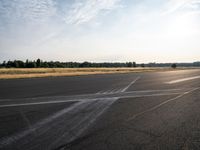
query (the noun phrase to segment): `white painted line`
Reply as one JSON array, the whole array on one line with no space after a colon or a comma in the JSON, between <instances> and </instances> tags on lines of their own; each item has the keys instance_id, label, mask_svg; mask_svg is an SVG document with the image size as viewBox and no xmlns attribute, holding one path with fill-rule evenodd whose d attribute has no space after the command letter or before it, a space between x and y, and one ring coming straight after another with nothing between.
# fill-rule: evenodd
<instances>
[{"instance_id":1,"label":"white painted line","mask_svg":"<svg viewBox=\"0 0 200 150\"><path fill-rule=\"evenodd\" d=\"M111 93L113 94L121 92L122 88L117 88L113 89Z\"/></svg>"},{"instance_id":2,"label":"white painted line","mask_svg":"<svg viewBox=\"0 0 200 150\"><path fill-rule=\"evenodd\" d=\"M98 94L107 94L111 92L113 90L109 89L111 90L103 90L97 93Z\"/></svg>"},{"instance_id":3,"label":"white painted line","mask_svg":"<svg viewBox=\"0 0 200 150\"><path fill-rule=\"evenodd\" d=\"M0 105L0 108L8 107L23 106L37 105L48 104L64 103L71 102L79 102L79 100L60 100L56 101L52 101L40 102L34 102L22 103L10 104Z\"/></svg>"},{"instance_id":4,"label":"white painted line","mask_svg":"<svg viewBox=\"0 0 200 150\"><path fill-rule=\"evenodd\" d=\"M97 94L101 94L106 91L102 90L96 93Z\"/></svg>"},{"instance_id":5,"label":"white painted line","mask_svg":"<svg viewBox=\"0 0 200 150\"><path fill-rule=\"evenodd\" d=\"M110 94L112 90L113 89L109 90L105 91L107 92L101 93L104 94Z\"/></svg>"},{"instance_id":6,"label":"white painted line","mask_svg":"<svg viewBox=\"0 0 200 150\"><path fill-rule=\"evenodd\" d=\"M20 140L22 140L31 134L35 132L38 132L41 128L42 130L43 128L42 133L38 134L38 139L40 135L44 134L50 130L55 126L47 125L55 123L53 124L59 123L63 124L63 123L68 127L68 131L63 133L58 137L56 139L53 143L49 145L51 147L58 142L63 139L69 142L73 140L79 136L83 131L87 129L89 125L93 123L101 114L105 112L105 110L109 108L117 99L118 98L112 98L112 99L101 101L93 101L95 102L89 101L84 101L76 103L73 105L69 107L57 112L50 116L38 122L32 126L31 126L25 130L14 134L10 136L1 138L0 141L0 150L2 147L2 149L6 147L6 146L19 141ZM68 114L68 119L71 119L67 122L64 122L61 118L60 122L59 120L54 120L66 114ZM79 115L84 111L83 115ZM86 110L91 110L89 111L85 111Z\"/></svg>"},{"instance_id":7,"label":"white painted line","mask_svg":"<svg viewBox=\"0 0 200 150\"><path fill-rule=\"evenodd\" d=\"M72 123L72 127L71 130L75 130L77 131L75 135L71 136L67 135L70 133L64 133L62 137L68 137L68 140L73 140L73 139L78 137L89 125L95 121L97 117L101 115L105 110L109 108L110 105L118 99L121 97L113 97L111 98L102 98L96 99L95 98L96 102L93 103L92 100L95 100L93 99L88 99L88 102L87 100L78 102L66 109L64 109L50 116L35 124L31 127L26 130L23 131L15 134L9 137L5 137L0 139L0 147L3 147L19 140L20 139L24 138L30 134L50 123L56 119L57 118L69 112L74 114L79 114L81 110L85 110L88 106L87 104L92 104L91 108L93 108L93 111L88 113L84 118L81 116L83 118L78 118L79 122L76 122L76 120ZM173 98L166 101L147 110L137 114L128 119L132 120L139 116L144 114L144 113L152 111L171 101L173 101L195 90L199 89L200 88L196 88L191 90L181 93L183 94L177 93L165 93L168 94L181 94ZM62 101L44 102L21 104L22 105L28 105L33 104L33 105L45 103L69 102L69 100L67 101ZM159 94L143 95L141 95L141 97L149 96L162 95L160 92ZM129 97L133 97L135 96L131 96ZM14 105L18 105L20 104L16 104ZM97 101L99 100L101 100L102 101ZM81 128L78 127L80 126ZM44 131L47 132L49 131Z\"/></svg>"},{"instance_id":8,"label":"white painted line","mask_svg":"<svg viewBox=\"0 0 200 150\"><path fill-rule=\"evenodd\" d=\"M71 100L69 98L69 97L76 96L80 97L85 96L103 95L105 95L101 93L106 91L105 90L94 94L83 94L79 95L65 96L59 96L45 97L29 98L23 98L24 101L30 102L30 100L35 100L42 99L46 100L47 99L69 99L69 103L71 101L75 101L74 100ZM195 88L199 88L198 87L195 87L191 88L185 88L169 89L153 90L148 90L132 91L127 91L123 93L128 93L126 94L130 93L137 92L137 93L142 92L140 93L145 92L157 92L162 91L160 92L166 91L170 91L183 90L187 90ZM112 92L111 90L111 94L121 93L122 89L125 89L123 88L116 88L115 90L114 88ZM0 102L13 101L19 100L17 99L0 99ZM77 97L78 100L75 100L76 101L79 101L79 97L78 99ZM62 103L62 100L61 101Z\"/></svg>"},{"instance_id":9,"label":"white painted line","mask_svg":"<svg viewBox=\"0 0 200 150\"><path fill-rule=\"evenodd\" d=\"M0 108L13 107L25 106L38 105L52 104L65 103L73 102L86 101L104 100L109 100L113 98L118 98L141 97L154 96L163 95L180 94L187 90L190 90L195 88L189 88L185 89L175 89L157 90L152 90L136 91L122 92L120 91L111 93L103 94L99 94L97 98L96 96L95 98L95 93L93 98L89 93L88 97L76 97L75 95L74 99L72 96L70 99L58 100L40 101L38 102L31 102L25 101L20 103L4 104L0 105ZM160 92L158 93L150 93L152 92ZM133 94L131 95L125 95L123 94ZM168 93L163 93L163 92L167 92ZM101 97L102 96L104 97Z\"/></svg>"},{"instance_id":10,"label":"white painted line","mask_svg":"<svg viewBox=\"0 0 200 150\"><path fill-rule=\"evenodd\" d=\"M0 148L1 148L22 138L28 135L38 129L44 125L48 124L49 123L53 120L72 110L75 108L79 107L83 102L79 102L66 109L64 109L43 120L35 124L30 128L28 128L28 129L21 132L15 134L9 137L4 137L0 139Z\"/></svg>"},{"instance_id":11,"label":"white painted line","mask_svg":"<svg viewBox=\"0 0 200 150\"><path fill-rule=\"evenodd\" d=\"M193 77L184 78L180 79L174 80L167 82L164 83L168 84L172 84L182 82L191 80L198 79L200 78L200 76L195 76Z\"/></svg>"},{"instance_id":12,"label":"white painted line","mask_svg":"<svg viewBox=\"0 0 200 150\"><path fill-rule=\"evenodd\" d=\"M100 100L98 101L105 100L109 100L113 98L133 98L144 97L157 96L172 95L180 94L182 92L176 92L172 93L167 93L161 94L163 93L155 94L139 95L121 96L117 97L117 96L112 97L108 98L109 97L101 98L88 99L76 100L70 100L54 101L41 102L29 103L24 103L12 104L0 105L0 108L13 107L27 106L38 105L53 104L65 103L72 102L90 101L95 101Z\"/></svg>"},{"instance_id":13,"label":"white painted line","mask_svg":"<svg viewBox=\"0 0 200 150\"><path fill-rule=\"evenodd\" d=\"M103 95L108 94L112 94L113 89L109 89L111 90L106 90L98 92L97 94L102 94Z\"/></svg>"},{"instance_id":14,"label":"white painted line","mask_svg":"<svg viewBox=\"0 0 200 150\"><path fill-rule=\"evenodd\" d=\"M122 90L121 92L124 92L133 84L139 79L140 79L140 76L139 76L134 80L127 86L123 89Z\"/></svg>"},{"instance_id":15,"label":"white painted line","mask_svg":"<svg viewBox=\"0 0 200 150\"><path fill-rule=\"evenodd\" d=\"M185 95L190 93L194 91L199 89L200 88L196 88L194 89L193 89L189 91L183 93L173 98L167 100L153 107L142 112L136 114L129 118L128 119L127 121L130 121L135 119L135 118L140 116L148 112L150 112L160 107L165 104L167 104L167 103L178 99L184 96Z\"/></svg>"},{"instance_id":16,"label":"white painted line","mask_svg":"<svg viewBox=\"0 0 200 150\"><path fill-rule=\"evenodd\" d=\"M0 108L11 107L27 106L36 105L52 104L64 103L73 102L84 102L89 101L104 100L109 100L114 98L118 98L119 97L114 97L108 98L104 97L106 98L93 98L89 99L88 97L88 99L84 99L70 100L60 100L41 102L34 102L22 103L10 104L0 105Z\"/></svg>"},{"instance_id":17,"label":"white painted line","mask_svg":"<svg viewBox=\"0 0 200 150\"><path fill-rule=\"evenodd\" d=\"M108 93L109 94L114 94L116 90L116 88L112 88Z\"/></svg>"},{"instance_id":18,"label":"white painted line","mask_svg":"<svg viewBox=\"0 0 200 150\"><path fill-rule=\"evenodd\" d=\"M122 99L127 98L137 98L150 97L161 96L165 96L178 95L184 93L182 92L181 92L177 93L179 92L176 92L172 93L167 93L161 94L163 93L157 94L152 94L142 95L128 96L123 96L118 98L124 98Z\"/></svg>"},{"instance_id":19,"label":"white painted line","mask_svg":"<svg viewBox=\"0 0 200 150\"><path fill-rule=\"evenodd\" d=\"M106 92L100 93L103 94L108 94L107 90Z\"/></svg>"},{"instance_id":20,"label":"white painted line","mask_svg":"<svg viewBox=\"0 0 200 150\"><path fill-rule=\"evenodd\" d=\"M123 93L128 93L126 94L135 92L140 93L153 92L162 92L169 91L169 92L173 91L177 91L190 90L196 88L200 88L200 87L195 87L191 88L179 88L171 89L167 89L153 90L147 90L133 91L128 91Z\"/></svg>"},{"instance_id":21,"label":"white painted line","mask_svg":"<svg viewBox=\"0 0 200 150\"><path fill-rule=\"evenodd\" d=\"M58 144L60 140L65 139L66 142L66 139L68 143L72 141L78 137L84 131L101 115L119 98L114 98L107 101L97 101L96 103L92 103L92 107L93 109L92 111L87 113L86 115L77 117L79 118L77 122L72 119L71 122L71 127L68 132L62 133L64 134L59 137L58 137L56 141L53 142L50 146L50 148L55 147L53 146ZM78 114L83 110L87 109L86 107L79 110ZM73 133L73 135L70 135L70 133ZM76 118L75 119L76 121Z\"/></svg>"}]
</instances>

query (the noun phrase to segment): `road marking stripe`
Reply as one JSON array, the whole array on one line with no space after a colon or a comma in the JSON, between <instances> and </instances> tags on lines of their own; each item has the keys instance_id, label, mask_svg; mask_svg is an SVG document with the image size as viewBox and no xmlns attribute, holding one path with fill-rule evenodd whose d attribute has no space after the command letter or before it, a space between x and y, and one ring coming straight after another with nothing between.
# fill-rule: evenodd
<instances>
[{"instance_id":1,"label":"road marking stripe","mask_svg":"<svg viewBox=\"0 0 200 150\"><path fill-rule=\"evenodd\" d=\"M118 93L121 92L122 88L116 88L112 90L113 95L114 93Z\"/></svg>"},{"instance_id":2,"label":"road marking stripe","mask_svg":"<svg viewBox=\"0 0 200 150\"><path fill-rule=\"evenodd\" d=\"M119 88L111 88L113 89L109 92L112 94L116 92L115 91Z\"/></svg>"},{"instance_id":3,"label":"road marking stripe","mask_svg":"<svg viewBox=\"0 0 200 150\"><path fill-rule=\"evenodd\" d=\"M59 97L52 99L45 99L43 96L41 100L40 99L40 98L37 99L41 101L36 102L27 101L15 103L10 103L11 101L11 99L10 99L8 104L2 104L1 103L0 108L9 107L25 106L36 105L52 104L63 103L73 102L84 101L90 101L106 99L109 100L110 98L114 98L118 97L119 98L138 97L157 96L162 95L166 95L179 94L184 92L185 91L190 90L195 88L187 88L185 89L171 89L155 90L151 90L135 91L121 92L121 90L119 90L116 92L107 93L107 95L105 94L97 94L99 95L94 94L82 95L78 95L67 97ZM133 94L131 95L127 95L127 96L124 94ZM153 92L157 92L158 93L153 93ZM162 93L165 92L167 93ZM23 100L25 99L20 99ZM35 99L30 99L33 100Z\"/></svg>"},{"instance_id":4,"label":"road marking stripe","mask_svg":"<svg viewBox=\"0 0 200 150\"><path fill-rule=\"evenodd\" d=\"M179 88L173 89L166 89L152 90L148 90L134 91L130 91L124 92L128 94L129 93L137 92L138 93L151 92L159 92L172 91L180 91L188 89L186 90L188 90L196 88L199 88L197 87L193 87L195 88L191 88L177 89Z\"/></svg>"},{"instance_id":5,"label":"road marking stripe","mask_svg":"<svg viewBox=\"0 0 200 150\"><path fill-rule=\"evenodd\" d=\"M93 111L89 112L84 116L80 118L79 116L78 118L78 122L74 121L76 122L70 121L72 122L71 127L68 132L63 133L63 135L62 135L56 139L56 141L51 144L50 147L51 149L54 145L58 145L59 141L64 139L68 143L74 140L75 139L89 127L93 122L109 108L117 99L118 98L113 98L112 100L106 101L99 101L95 103L94 102L91 106L93 109ZM84 110L88 108L86 108L81 109ZM70 133L73 133L73 135L70 135ZM78 113L80 113L79 111Z\"/></svg>"},{"instance_id":6,"label":"road marking stripe","mask_svg":"<svg viewBox=\"0 0 200 150\"><path fill-rule=\"evenodd\" d=\"M88 99L90 98L86 99L70 100L60 100L41 102L24 103L10 104L0 105L0 108L8 107L12 107L25 106L37 105L52 104L62 103L75 102L83 102L90 101L105 100L109 100L115 98L119 98L117 97L107 97L103 98L94 98Z\"/></svg>"},{"instance_id":7,"label":"road marking stripe","mask_svg":"<svg viewBox=\"0 0 200 150\"><path fill-rule=\"evenodd\" d=\"M118 90L118 88L105 91L101 91L95 94L109 94L110 92L110 94L114 93L119 92L124 92L132 85L139 79L140 79L140 76L139 76L135 79L124 88L119 88ZM115 91L116 91L117 92L115 92Z\"/></svg>"},{"instance_id":8,"label":"road marking stripe","mask_svg":"<svg viewBox=\"0 0 200 150\"><path fill-rule=\"evenodd\" d=\"M84 102L80 102L76 103L70 107L66 109L64 109L56 113L51 116L46 118L39 122L33 125L32 128L28 128L28 129L21 132L20 132L8 137L4 137L0 139L0 148L1 148L22 138L28 135L41 127L46 124L51 122L53 120L59 117L68 112L81 105Z\"/></svg>"},{"instance_id":9,"label":"road marking stripe","mask_svg":"<svg viewBox=\"0 0 200 150\"><path fill-rule=\"evenodd\" d=\"M140 76L139 76L128 85L123 89L122 90L121 92L125 92L128 88L138 80L140 79Z\"/></svg>"},{"instance_id":10,"label":"road marking stripe","mask_svg":"<svg viewBox=\"0 0 200 150\"><path fill-rule=\"evenodd\" d=\"M200 78L200 76L195 76L193 77L184 78L180 79L174 80L167 82L164 83L168 84L172 84L182 82L191 80L198 79Z\"/></svg>"},{"instance_id":11,"label":"road marking stripe","mask_svg":"<svg viewBox=\"0 0 200 150\"><path fill-rule=\"evenodd\" d=\"M62 103L71 102L79 102L79 100L59 100L57 101L53 101L39 102L25 103L11 104L0 105L0 108L8 107L23 106L35 105L50 104Z\"/></svg>"},{"instance_id":12,"label":"road marking stripe","mask_svg":"<svg viewBox=\"0 0 200 150\"><path fill-rule=\"evenodd\" d=\"M49 124L58 123L54 120L68 113L72 116L76 116L69 119L71 120L64 124L68 127L68 132L62 133L64 134L56 138L56 140L50 145L48 146L52 147L58 142L63 139L69 142L75 139L76 138L91 124L107 109L119 98L111 98L113 99L102 101L93 102L91 101L84 101L78 102L71 106L66 109L66 108L57 112L50 116L36 123L29 128L23 131L14 134L10 136L1 138L0 141L0 148L4 148L9 145L13 143L16 143L17 141L25 138L36 131L39 132L40 129L44 128L44 130L38 134L38 137L43 134L44 134L53 128L55 126L47 126L47 124ZM84 112L82 116L76 115L82 113L83 110ZM64 123L62 119L58 122L60 123ZM85 111L87 109L92 110L90 111ZM33 137L33 138L37 138L37 137Z\"/></svg>"},{"instance_id":13,"label":"road marking stripe","mask_svg":"<svg viewBox=\"0 0 200 150\"><path fill-rule=\"evenodd\" d=\"M108 94L112 92L112 89L111 89L109 90L108 90L101 94Z\"/></svg>"},{"instance_id":14,"label":"road marking stripe","mask_svg":"<svg viewBox=\"0 0 200 150\"><path fill-rule=\"evenodd\" d=\"M184 96L185 95L190 93L194 91L199 89L200 88L196 88L189 91L185 92L184 93L177 96L173 98L167 100L149 109L142 112L136 114L129 118L128 119L127 121L131 121L140 116L148 112L150 112L160 107L165 104L167 104L167 103L178 99Z\"/></svg>"},{"instance_id":15,"label":"road marking stripe","mask_svg":"<svg viewBox=\"0 0 200 150\"><path fill-rule=\"evenodd\" d=\"M26 130L19 133L17 133L9 137L5 137L1 139L0 140L0 147L3 147L17 141L18 140L24 138L30 134L30 133L34 132L45 125L49 123L55 119L61 116L70 111L74 110L74 113L78 113L79 109L81 110L82 108L82 104L85 104L93 102L91 101L78 101L78 102L74 104L68 108L60 111L49 117L33 125L32 128L30 128ZM105 107L100 108L95 114L94 116L90 116L93 118L83 118L83 120L80 119L80 121L78 124L84 123L86 121L88 122L85 124L83 130L82 128L80 129L78 128L77 134L68 139L68 140L72 140L74 139L82 133L89 125L95 121L97 117L101 115L113 102L120 98L121 97L113 97L111 98L100 98L104 101L98 101L100 105L101 104L105 103ZM152 111L171 101L175 100L195 90L199 89L200 88L196 88L185 92L180 95L179 95L174 98L170 99L143 112L139 113L135 115L131 118L128 119L131 120L147 112ZM146 96L163 95L161 94L153 94L149 95L141 95L142 97ZM168 94L179 94L181 93L165 93ZM101 106L99 105L98 105L94 103L94 106ZM69 100L67 101L59 101L62 102L69 102ZM66 134L62 135L65 137L66 135L69 136ZM53 101L54 104L57 101ZM73 130L77 128L72 128ZM131 96L129 97L133 97L135 96ZM111 102L108 101L111 100ZM40 104L42 103L40 102L39 102ZM15 104L18 105L20 104Z\"/></svg>"},{"instance_id":16,"label":"road marking stripe","mask_svg":"<svg viewBox=\"0 0 200 150\"><path fill-rule=\"evenodd\" d=\"M133 95L129 96L124 96L118 98L140 98L147 97L160 96L165 96L178 95L184 93L182 92L178 92L180 93L176 92L175 92L173 93L168 93L160 94L162 93L157 94L153 94L141 95L131 96Z\"/></svg>"},{"instance_id":17,"label":"road marking stripe","mask_svg":"<svg viewBox=\"0 0 200 150\"><path fill-rule=\"evenodd\" d=\"M183 93L184 92L173 92L169 93L160 93L141 95L135 95L125 96L127 95L121 96L115 96L111 97L97 98L85 99L69 100L60 100L41 102L36 102L30 103L32 102L27 103L23 103L11 104L0 105L0 108L12 107L27 106L38 105L53 104L65 103L72 102L90 101L95 101L100 100L98 101L105 100L109 100L115 98L132 98L130 97L135 98L142 97L157 96L171 95L175 95Z\"/></svg>"},{"instance_id":18,"label":"road marking stripe","mask_svg":"<svg viewBox=\"0 0 200 150\"><path fill-rule=\"evenodd\" d=\"M29 98L21 98L20 100L28 101L32 100L45 99L45 100L48 99L65 99L73 96L78 97L76 96L80 97L85 96L92 96L97 95L97 93L95 94L84 94L78 95L64 96L57 96L47 97L49 96L45 97ZM132 91L127 91L123 93L125 94L131 93L138 92L136 93L151 92L157 92L161 91L159 92L167 91L186 90L186 89L190 90L189 89L197 88L199 87L195 87L191 88L186 88L182 89L184 88L180 89L182 88L170 89L166 89L152 90L148 90ZM9 101L18 100L20 99L0 99L0 102L4 102ZM122 89L115 88L117 89L113 90L113 94L117 93L121 93L121 91ZM101 94L103 95L102 92ZM76 98L78 99L80 98Z\"/></svg>"},{"instance_id":19,"label":"road marking stripe","mask_svg":"<svg viewBox=\"0 0 200 150\"><path fill-rule=\"evenodd\" d=\"M97 94L101 94L106 91L104 90L102 90L96 93Z\"/></svg>"},{"instance_id":20,"label":"road marking stripe","mask_svg":"<svg viewBox=\"0 0 200 150\"><path fill-rule=\"evenodd\" d=\"M97 93L98 94L111 94L115 92L112 92L116 89L114 88L113 88L109 90L103 90Z\"/></svg>"}]
</instances>

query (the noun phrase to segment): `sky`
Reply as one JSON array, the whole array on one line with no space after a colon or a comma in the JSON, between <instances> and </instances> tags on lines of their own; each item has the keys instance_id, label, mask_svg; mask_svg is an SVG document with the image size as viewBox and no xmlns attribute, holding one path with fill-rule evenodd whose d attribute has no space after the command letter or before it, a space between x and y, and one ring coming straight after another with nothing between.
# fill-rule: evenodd
<instances>
[{"instance_id":1,"label":"sky","mask_svg":"<svg viewBox=\"0 0 200 150\"><path fill-rule=\"evenodd\" d=\"M76 61L81 62L85 61L98 62L118 62L135 61L140 63L157 62L189 62L200 61L200 0L0 0L0 62L7 60L13 60L17 59L24 60L29 59L31 60L39 58L49 61Z\"/></svg>"}]
</instances>

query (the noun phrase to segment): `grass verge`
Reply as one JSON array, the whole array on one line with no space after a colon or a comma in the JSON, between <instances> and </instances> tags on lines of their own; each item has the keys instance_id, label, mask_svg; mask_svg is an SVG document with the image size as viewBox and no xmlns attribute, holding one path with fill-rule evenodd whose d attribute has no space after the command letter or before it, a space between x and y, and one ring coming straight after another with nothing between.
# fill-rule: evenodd
<instances>
[{"instance_id":1,"label":"grass verge","mask_svg":"<svg viewBox=\"0 0 200 150\"><path fill-rule=\"evenodd\" d=\"M167 67L160 68L144 67L146 68L1 68L0 71L0 79L7 79L26 78L45 77L67 76L89 75L92 74L101 74L120 73L141 72L160 71L164 71L175 70Z\"/></svg>"}]
</instances>

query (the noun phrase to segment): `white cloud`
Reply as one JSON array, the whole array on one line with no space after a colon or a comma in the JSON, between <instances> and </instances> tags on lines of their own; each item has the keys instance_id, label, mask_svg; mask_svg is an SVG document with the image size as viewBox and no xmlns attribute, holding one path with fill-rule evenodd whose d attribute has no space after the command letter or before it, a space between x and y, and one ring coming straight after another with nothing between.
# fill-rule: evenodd
<instances>
[{"instance_id":1,"label":"white cloud","mask_svg":"<svg viewBox=\"0 0 200 150\"><path fill-rule=\"evenodd\" d=\"M109 11L114 9L119 6L118 4L120 0L79 0L74 3L74 4L71 8L65 20L66 20L66 23L71 24L81 24L89 21L97 16L100 12L104 10L105 11Z\"/></svg>"},{"instance_id":2,"label":"white cloud","mask_svg":"<svg viewBox=\"0 0 200 150\"><path fill-rule=\"evenodd\" d=\"M34 21L35 22L39 22L43 21L47 19L51 16L55 14L56 10L55 3L52 1L54 0L1 0L0 5L0 17L5 19L5 21L11 23L19 21L24 22Z\"/></svg>"},{"instance_id":3,"label":"white cloud","mask_svg":"<svg viewBox=\"0 0 200 150\"><path fill-rule=\"evenodd\" d=\"M87 60L92 61L113 61L134 60L138 62L147 61L193 61L200 58L199 44L200 32L199 28L200 24L199 15L200 0L164 0L161 2L156 0L148 1L143 1L119 0L0 0L0 32L2 36L0 38L0 59L18 59L35 58L40 57L48 60L52 59L57 60L83 61ZM11 26L7 27L7 21ZM105 22L101 26L101 21ZM124 7L121 9L122 3ZM163 16L159 15L163 12ZM94 26L96 23L98 27Z\"/></svg>"},{"instance_id":4,"label":"white cloud","mask_svg":"<svg viewBox=\"0 0 200 150\"><path fill-rule=\"evenodd\" d=\"M172 13L179 11L185 11L183 12L194 11L192 12L196 11L200 11L198 10L200 6L200 0L169 0L167 3L165 8L162 14L163 15L164 15Z\"/></svg>"}]
</instances>

